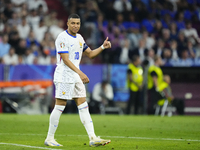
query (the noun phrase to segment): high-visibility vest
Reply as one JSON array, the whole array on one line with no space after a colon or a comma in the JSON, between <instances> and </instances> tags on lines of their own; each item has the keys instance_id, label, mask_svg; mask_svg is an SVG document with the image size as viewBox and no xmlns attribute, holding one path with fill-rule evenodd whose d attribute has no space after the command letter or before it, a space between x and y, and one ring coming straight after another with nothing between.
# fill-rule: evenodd
<instances>
[{"instance_id":1,"label":"high-visibility vest","mask_svg":"<svg viewBox=\"0 0 200 150\"><path fill-rule=\"evenodd\" d=\"M143 70L141 66L135 67L137 66L133 66L135 65L131 63L131 64L128 65L128 67L132 72L132 77L133 81L137 83L138 85L142 85L143 79ZM127 84L131 91L135 91L135 92L139 90L138 86L136 85L135 84L135 83L129 81L131 80L127 79Z\"/></svg>"},{"instance_id":2,"label":"high-visibility vest","mask_svg":"<svg viewBox=\"0 0 200 150\"><path fill-rule=\"evenodd\" d=\"M158 88L162 83L163 81L163 73L160 67L158 67L154 65L153 65L149 67L148 72L148 89L154 88L153 87L154 85L152 76L151 75L152 72L155 71L157 75Z\"/></svg>"},{"instance_id":3,"label":"high-visibility vest","mask_svg":"<svg viewBox=\"0 0 200 150\"><path fill-rule=\"evenodd\" d=\"M159 86L158 84L158 91L162 91L170 86L169 85L169 84L163 81ZM161 99L159 100L158 100L157 104L161 106L163 106L164 103L166 99ZM170 103L171 100L167 98Z\"/></svg>"}]
</instances>

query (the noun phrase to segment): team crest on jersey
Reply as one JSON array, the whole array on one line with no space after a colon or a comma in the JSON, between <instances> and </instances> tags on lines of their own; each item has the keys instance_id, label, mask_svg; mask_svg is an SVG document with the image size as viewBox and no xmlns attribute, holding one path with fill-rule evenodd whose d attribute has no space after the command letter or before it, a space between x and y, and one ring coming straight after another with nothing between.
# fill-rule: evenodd
<instances>
[{"instance_id":1,"label":"team crest on jersey","mask_svg":"<svg viewBox=\"0 0 200 150\"><path fill-rule=\"evenodd\" d=\"M82 43L79 41L80 48L82 48Z\"/></svg>"},{"instance_id":2,"label":"team crest on jersey","mask_svg":"<svg viewBox=\"0 0 200 150\"><path fill-rule=\"evenodd\" d=\"M61 48L65 48L65 43L61 42L60 45Z\"/></svg>"}]
</instances>

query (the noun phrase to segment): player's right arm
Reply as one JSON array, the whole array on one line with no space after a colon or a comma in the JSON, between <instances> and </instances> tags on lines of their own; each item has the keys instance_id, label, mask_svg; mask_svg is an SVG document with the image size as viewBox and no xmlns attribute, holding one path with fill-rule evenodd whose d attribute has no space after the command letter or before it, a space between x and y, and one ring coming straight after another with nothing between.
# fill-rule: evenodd
<instances>
[{"instance_id":1,"label":"player's right arm","mask_svg":"<svg viewBox=\"0 0 200 150\"><path fill-rule=\"evenodd\" d=\"M60 55L62 59L65 64L66 65L71 69L77 73L80 77L84 84L85 83L89 83L89 78L80 70L69 60L69 54L67 53L60 53Z\"/></svg>"}]
</instances>

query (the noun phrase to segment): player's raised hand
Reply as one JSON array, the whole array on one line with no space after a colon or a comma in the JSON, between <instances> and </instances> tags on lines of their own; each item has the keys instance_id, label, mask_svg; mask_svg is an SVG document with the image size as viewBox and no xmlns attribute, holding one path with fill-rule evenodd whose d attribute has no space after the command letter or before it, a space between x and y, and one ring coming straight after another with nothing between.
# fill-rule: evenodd
<instances>
[{"instance_id":1,"label":"player's raised hand","mask_svg":"<svg viewBox=\"0 0 200 150\"><path fill-rule=\"evenodd\" d=\"M108 37L107 37L103 44L103 47L106 48L104 49L111 48L111 43L112 42L108 41Z\"/></svg>"}]
</instances>

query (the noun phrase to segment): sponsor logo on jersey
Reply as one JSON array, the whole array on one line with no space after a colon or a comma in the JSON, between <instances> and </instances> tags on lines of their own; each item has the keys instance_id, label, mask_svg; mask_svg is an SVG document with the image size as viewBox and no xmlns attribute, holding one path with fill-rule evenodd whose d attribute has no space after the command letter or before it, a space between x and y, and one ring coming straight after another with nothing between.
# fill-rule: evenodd
<instances>
[{"instance_id":1,"label":"sponsor logo on jersey","mask_svg":"<svg viewBox=\"0 0 200 150\"><path fill-rule=\"evenodd\" d=\"M65 43L61 42L60 45L61 48L65 48Z\"/></svg>"}]
</instances>

